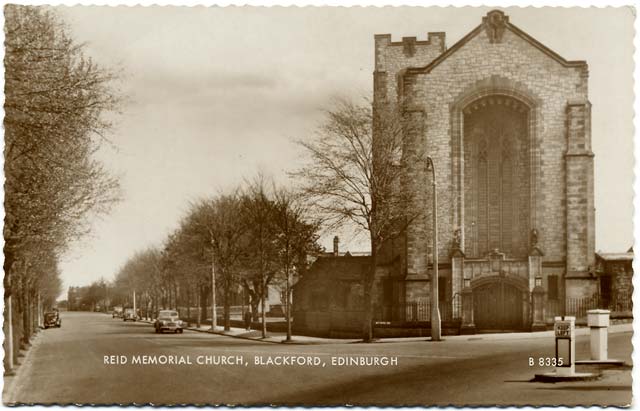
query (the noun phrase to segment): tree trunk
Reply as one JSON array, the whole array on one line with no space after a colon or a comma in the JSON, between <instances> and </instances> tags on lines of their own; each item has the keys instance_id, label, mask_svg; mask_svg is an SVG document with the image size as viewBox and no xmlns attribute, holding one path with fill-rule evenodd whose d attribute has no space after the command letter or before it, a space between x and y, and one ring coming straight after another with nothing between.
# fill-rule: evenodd
<instances>
[{"instance_id":1,"label":"tree trunk","mask_svg":"<svg viewBox=\"0 0 640 411\"><path fill-rule=\"evenodd\" d=\"M376 243L372 238L371 245L372 252L371 259L371 265L367 271L366 270L364 285L364 307L363 330L363 342L369 343L373 341L373 295L372 295L375 278L377 256Z\"/></svg>"},{"instance_id":2,"label":"tree trunk","mask_svg":"<svg viewBox=\"0 0 640 411\"><path fill-rule=\"evenodd\" d=\"M286 341L291 341L292 337L291 309L291 297L290 299L291 291L291 282L289 270L287 268L286 279L286 296L285 300L286 308L286 314L287 328Z\"/></svg>"},{"instance_id":3,"label":"tree trunk","mask_svg":"<svg viewBox=\"0 0 640 411\"><path fill-rule=\"evenodd\" d=\"M202 320L206 320L207 313L207 309L208 291L207 287L201 287L200 292L200 315Z\"/></svg>"},{"instance_id":4,"label":"tree trunk","mask_svg":"<svg viewBox=\"0 0 640 411\"><path fill-rule=\"evenodd\" d=\"M28 292L26 288L23 290L22 313L22 344L28 344L30 336L29 329L29 307Z\"/></svg>"},{"instance_id":5,"label":"tree trunk","mask_svg":"<svg viewBox=\"0 0 640 411\"><path fill-rule=\"evenodd\" d=\"M259 300L258 293L251 289L245 281L243 288L248 294L248 303L250 307L252 315L252 321L258 321L258 310ZM254 282L254 288L256 285Z\"/></svg>"},{"instance_id":6,"label":"tree trunk","mask_svg":"<svg viewBox=\"0 0 640 411\"><path fill-rule=\"evenodd\" d=\"M231 284L227 281L225 282L224 291L224 330L229 332L230 328L230 306L231 288ZM244 310L243 313L244 315Z\"/></svg>"},{"instance_id":7,"label":"tree trunk","mask_svg":"<svg viewBox=\"0 0 640 411\"><path fill-rule=\"evenodd\" d=\"M36 329L40 329L43 323L42 320L42 311L41 296L39 291L37 294L37 325Z\"/></svg>"},{"instance_id":8,"label":"tree trunk","mask_svg":"<svg viewBox=\"0 0 640 411\"><path fill-rule=\"evenodd\" d=\"M174 302L175 310L178 311L178 296L179 292L178 285L174 283Z\"/></svg>"},{"instance_id":9,"label":"tree trunk","mask_svg":"<svg viewBox=\"0 0 640 411\"><path fill-rule=\"evenodd\" d=\"M262 291L261 294L261 304L262 308L261 312L262 332L262 338L266 338L267 336L266 317L266 287L264 275L262 275L261 282Z\"/></svg>"},{"instance_id":10,"label":"tree trunk","mask_svg":"<svg viewBox=\"0 0 640 411\"><path fill-rule=\"evenodd\" d=\"M189 288L186 291L187 309L187 322L189 323L191 319L191 309L190 311L191 303L191 292Z\"/></svg>"},{"instance_id":11,"label":"tree trunk","mask_svg":"<svg viewBox=\"0 0 640 411\"><path fill-rule=\"evenodd\" d=\"M151 314L152 319L155 319L155 317L157 309L157 293L154 289L153 298L151 303L152 309L152 316Z\"/></svg>"},{"instance_id":12,"label":"tree trunk","mask_svg":"<svg viewBox=\"0 0 640 411\"><path fill-rule=\"evenodd\" d=\"M250 299L249 303L251 307L252 313L252 319L253 321L257 321L259 317L258 306L259 308L259 300L256 295L255 297L250 297Z\"/></svg>"},{"instance_id":13,"label":"tree trunk","mask_svg":"<svg viewBox=\"0 0 640 411\"><path fill-rule=\"evenodd\" d=\"M216 305L217 305L216 293L217 289L216 282L215 266L213 253L212 252L211 273L212 282L211 285L211 291L212 317L211 330L215 331L217 324L217 309Z\"/></svg>"},{"instance_id":14,"label":"tree trunk","mask_svg":"<svg viewBox=\"0 0 640 411\"><path fill-rule=\"evenodd\" d=\"M242 308L243 318L244 320L244 315L246 307L246 302L245 293L246 295L245 288L243 287L241 287L242 290L241 301L242 299L241 304Z\"/></svg>"},{"instance_id":15,"label":"tree trunk","mask_svg":"<svg viewBox=\"0 0 640 411\"><path fill-rule=\"evenodd\" d=\"M200 305L200 294L198 291L200 290L196 290L196 312L197 310L196 317L197 317L196 320L197 328L200 328L201 324L201 311L199 307Z\"/></svg>"},{"instance_id":16,"label":"tree trunk","mask_svg":"<svg viewBox=\"0 0 640 411\"><path fill-rule=\"evenodd\" d=\"M5 300L6 325L5 323L7 333L6 337L5 354L5 373L9 374L13 373L14 363L14 354L13 320L13 312L12 297L10 293Z\"/></svg>"}]
</instances>

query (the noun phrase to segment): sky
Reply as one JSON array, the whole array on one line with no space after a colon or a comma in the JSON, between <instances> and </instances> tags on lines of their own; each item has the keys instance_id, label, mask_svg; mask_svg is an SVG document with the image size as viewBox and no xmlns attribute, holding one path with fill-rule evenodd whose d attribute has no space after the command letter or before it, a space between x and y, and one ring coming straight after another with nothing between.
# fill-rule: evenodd
<instances>
[{"instance_id":1,"label":"sky","mask_svg":"<svg viewBox=\"0 0 640 411\"><path fill-rule=\"evenodd\" d=\"M56 8L77 41L86 43L86 53L98 63L122 73L117 86L127 97L110 137L115 147L105 147L97 156L121 179L123 199L109 215L94 219L92 234L73 245L61 263L64 287L88 284L99 278L112 279L129 257L148 246L160 246L188 209L190 201L228 189L261 172L287 184L287 172L300 164L300 150L293 140L310 136L323 119L323 112L336 96L364 97L371 93L374 57L373 34L391 33L395 41L406 35L426 39L427 32L446 31L448 47L477 26L490 8L344 8L96 7L80 6ZM589 63L593 150L595 154L596 250L625 252L633 243L633 14L629 8L504 8L511 22L568 60L585 60ZM360 238L342 237L341 249L356 251L365 248ZM323 239L323 245L330 249L332 234Z\"/></svg>"}]
</instances>

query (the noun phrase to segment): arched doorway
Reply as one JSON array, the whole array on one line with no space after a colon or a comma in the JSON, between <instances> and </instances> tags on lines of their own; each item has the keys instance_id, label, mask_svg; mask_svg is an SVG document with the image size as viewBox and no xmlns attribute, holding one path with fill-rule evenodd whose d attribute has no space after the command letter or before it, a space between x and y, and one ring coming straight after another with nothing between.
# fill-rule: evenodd
<instances>
[{"instance_id":1,"label":"arched doorway","mask_svg":"<svg viewBox=\"0 0 640 411\"><path fill-rule=\"evenodd\" d=\"M466 249L469 257L483 257L493 250L499 250L509 257L522 258L528 254L528 241L530 206L530 168L529 107L513 97L502 95L489 95L470 102L463 111L464 115L463 143L464 147L464 170L465 224L467 244Z\"/></svg>"},{"instance_id":2,"label":"arched doorway","mask_svg":"<svg viewBox=\"0 0 640 411\"><path fill-rule=\"evenodd\" d=\"M519 287L501 277L487 281L484 281L473 288L474 321L476 329L486 331L497 331L520 330L525 328L525 313L524 306L527 301L525 292Z\"/></svg>"}]
</instances>

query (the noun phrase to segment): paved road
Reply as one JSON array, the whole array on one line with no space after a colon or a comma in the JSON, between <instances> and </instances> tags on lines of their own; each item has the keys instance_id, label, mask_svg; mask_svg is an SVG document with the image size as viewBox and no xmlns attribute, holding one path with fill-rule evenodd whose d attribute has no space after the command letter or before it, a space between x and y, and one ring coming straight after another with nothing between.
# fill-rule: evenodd
<instances>
[{"instance_id":1,"label":"paved road","mask_svg":"<svg viewBox=\"0 0 640 411\"><path fill-rule=\"evenodd\" d=\"M553 340L542 339L485 341L476 336L469 340L364 344L295 345L273 344L187 331L183 334L154 334L152 325L122 321L103 314L63 312L63 328L42 331L16 377L6 379L4 403L68 404L73 403L112 404L274 404L339 405L343 404L412 405L532 404L537 405L579 404L624 405L631 402L631 378L629 370L606 371L602 380L593 382L549 384L527 382L536 374L552 368L527 365L530 357L545 357L553 355ZM332 358L375 356L381 360L397 356L398 365L378 366L337 366L331 364ZM631 332L610 335L610 356L631 361ZM255 365L256 355L264 361L292 355L321 361L319 365ZM193 364L153 365L130 364L135 357L144 355L161 360L170 358L189 360ZM207 358L243 361L235 365L198 365ZM588 358L588 340L583 337L577 341L578 358ZM127 364L104 364L104 355L125 356Z\"/></svg>"}]
</instances>

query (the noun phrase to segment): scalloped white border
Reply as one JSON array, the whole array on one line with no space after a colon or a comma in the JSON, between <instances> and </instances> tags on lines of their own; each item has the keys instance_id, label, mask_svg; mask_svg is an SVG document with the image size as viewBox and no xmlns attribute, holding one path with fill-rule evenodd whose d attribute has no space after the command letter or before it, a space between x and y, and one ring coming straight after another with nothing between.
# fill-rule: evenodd
<instances>
[{"instance_id":1,"label":"scalloped white border","mask_svg":"<svg viewBox=\"0 0 640 411\"><path fill-rule=\"evenodd\" d=\"M39 5L65 5L69 6L82 5L135 6L139 5L146 6L158 5L163 6L242 6L246 5L255 6L372 6L380 7L387 6L399 7L404 6L417 6L464 7L468 6L477 7L495 6L510 7L542 7L546 6L559 7L611 7L631 6L637 3L632 0L592 0L588 1L572 0L539 0L535 1L515 0L508 1L502 0L495 0L488 2L477 0L450 0L446 1L430 0L371 0L367 1L359 0L288 0L280 1L268 0L220 1L204 0L200 1L186 0L182 1L176 0L171 1L161 0L156 1L150 0L99 0L95 1L87 0L60 0L56 1L36 0L10 0L9 3Z\"/></svg>"},{"instance_id":2,"label":"scalloped white border","mask_svg":"<svg viewBox=\"0 0 640 411\"><path fill-rule=\"evenodd\" d=\"M463 7L467 6L538 7L550 6L555 7L619 7L630 6L636 9L634 27L634 61L638 61L640 45L638 34L640 30L640 21L637 15L637 9L640 4L632 0L563 0L559 1L541 0L532 1L516 0L507 1L501 0L494 0L487 2L476 0L457 1L415 0L394 1L390 0L308 0L304 1L296 0L275 1L271 0L218 1L204 0L198 1L188 0L184 1L148 0L64 0L60 1L26 0L10 0L10 3L38 5L61 5L72 6L76 5L137 6L242 6L246 5L257 6L372 6L380 7L387 6L418 6ZM636 160L634 164L634 249L640 252L640 181L637 177L640 173L640 162ZM634 159L640 158L640 121L636 114L640 108L638 97L640 93L638 78L640 71L640 65L634 64ZM633 283L634 287L634 318L640 319L640 262L634 258L633 269L639 275L634 275ZM640 374L637 367L633 369L633 398L632 409L640 408L636 395L640 392ZM4 74L0 79L0 111L4 119ZM638 321L634 321L634 336L632 340L635 349L640 346L640 337ZM640 366L640 354L634 349L632 361ZM62 409L58 406L52 407L36 406L30 408L36 410ZM534 410L534 407L500 407L504 409ZM0 218L4 221L4 211L3 202L0 202ZM551 407L535 408L552 410L569 408L562 407ZM4 31L0 30L0 44L4 44ZM109 410L117 407L90 407L94 409ZM0 48L0 60L4 61L4 48ZM0 171L4 166L4 158L0 156ZM4 151L4 138L0 142L0 151ZM4 312L4 300L0 298L0 307ZM272 408L262 407L251 410L271 410ZM335 409L348 410L349 408L325 408L316 409ZM4 241L0 236L0 247L4 247ZM0 384L0 390L4 389L4 378ZM198 409L202 408L190 406L182 409ZM313 409L313 408L294 407L298 410ZM404 408L402 409L421 410L425 408ZM3 185L0 185L0 191L4 197ZM0 350L0 356L4 357L4 350ZM176 409L165 407L158 407L157 409ZM4 26L4 14L0 18ZM228 407L215 407L223 410ZM0 291L4 291L0 282ZM600 409L595 406L588 409ZM581 406L576 409L587 409ZM350 409L364 409L358 407ZM234 407L235 410L243 407Z\"/></svg>"}]
</instances>

